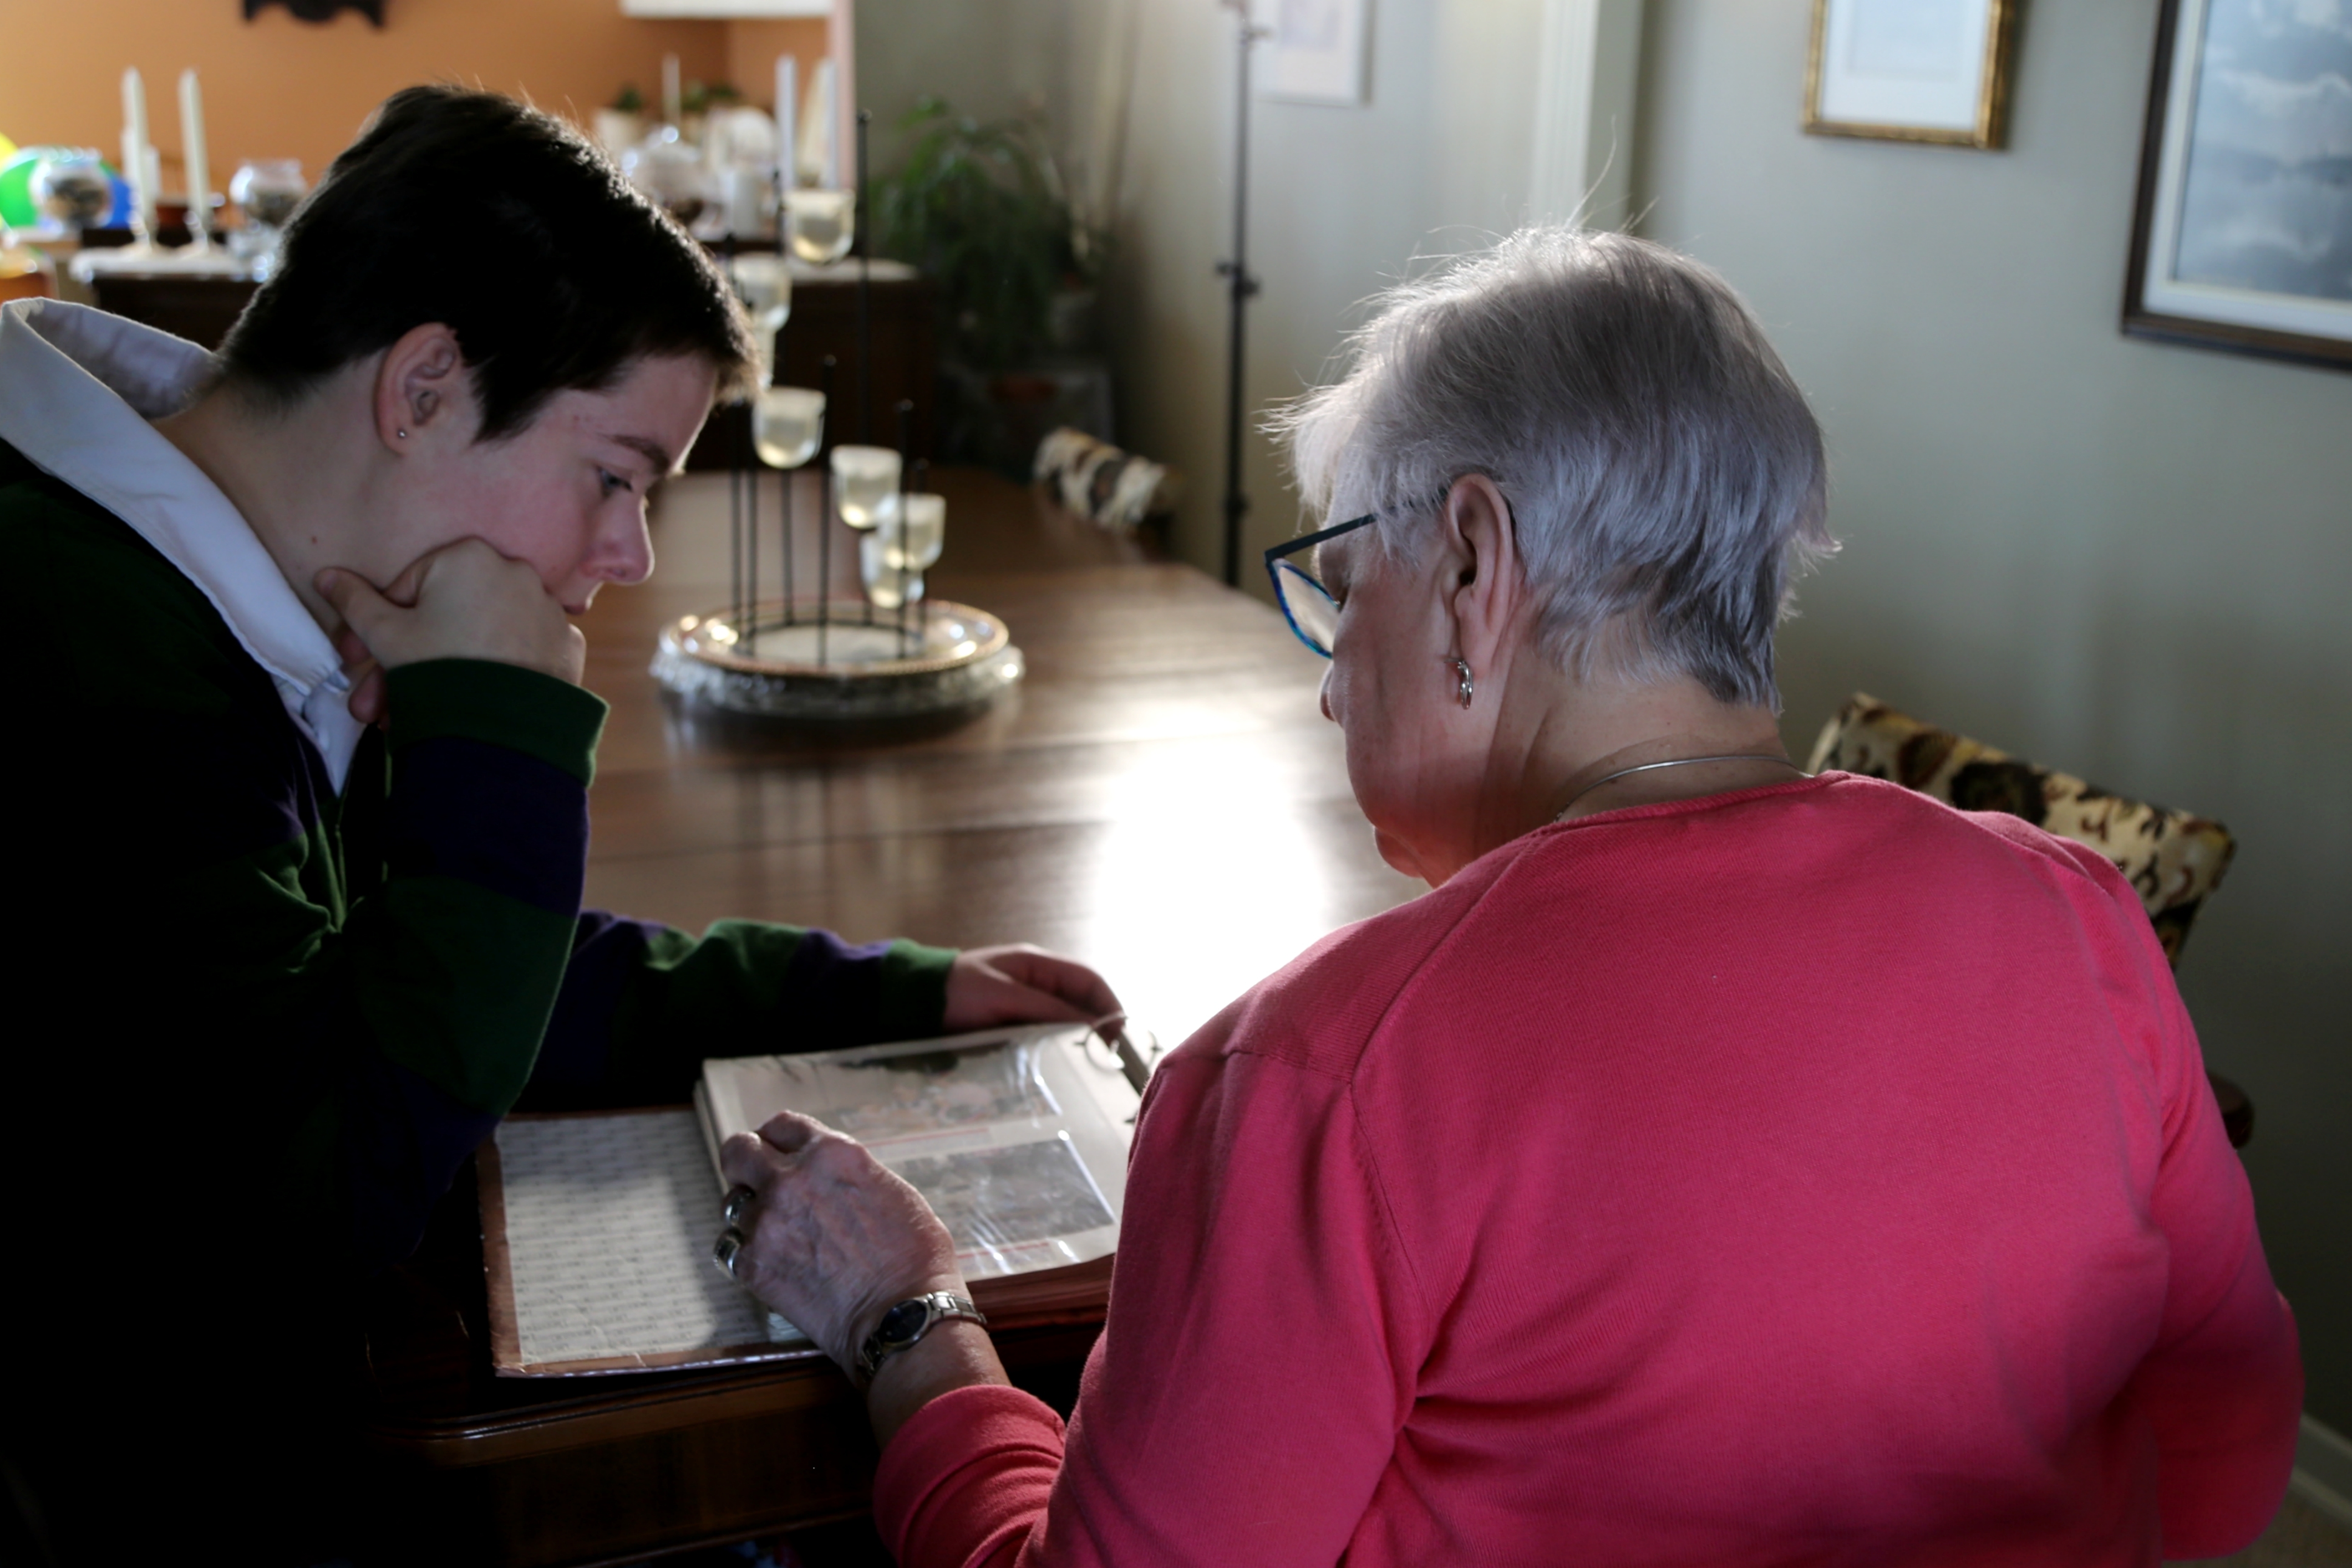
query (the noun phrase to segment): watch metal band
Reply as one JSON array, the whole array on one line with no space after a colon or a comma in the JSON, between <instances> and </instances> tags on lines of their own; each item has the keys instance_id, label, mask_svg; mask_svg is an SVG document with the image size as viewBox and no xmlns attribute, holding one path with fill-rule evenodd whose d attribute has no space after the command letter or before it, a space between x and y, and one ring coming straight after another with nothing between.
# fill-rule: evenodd
<instances>
[{"instance_id":1,"label":"watch metal band","mask_svg":"<svg viewBox=\"0 0 2352 1568\"><path fill-rule=\"evenodd\" d=\"M884 1315L877 1329L866 1338L856 1355L857 1370L869 1384L886 1360L919 1343L935 1323L950 1319L962 1319L986 1328L988 1321L969 1298L949 1291L936 1291L898 1301Z\"/></svg>"}]
</instances>

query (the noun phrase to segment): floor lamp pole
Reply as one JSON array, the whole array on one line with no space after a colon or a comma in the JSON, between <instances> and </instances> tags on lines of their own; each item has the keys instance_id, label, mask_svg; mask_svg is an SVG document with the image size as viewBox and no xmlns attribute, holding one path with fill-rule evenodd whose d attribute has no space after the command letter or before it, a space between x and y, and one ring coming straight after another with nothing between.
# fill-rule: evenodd
<instances>
[{"instance_id":1,"label":"floor lamp pole","mask_svg":"<svg viewBox=\"0 0 2352 1568\"><path fill-rule=\"evenodd\" d=\"M1217 267L1228 280L1230 330L1226 433L1226 481L1223 500L1223 579L1230 586L1240 584L1243 522L1250 506L1243 488L1244 417L1245 306L1261 286L1246 268L1246 237L1249 106L1252 48L1265 32L1253 26L1248 0L1223 0L1237 16L1238 57L1233 256Z\"/></svg>"}]
</instances>

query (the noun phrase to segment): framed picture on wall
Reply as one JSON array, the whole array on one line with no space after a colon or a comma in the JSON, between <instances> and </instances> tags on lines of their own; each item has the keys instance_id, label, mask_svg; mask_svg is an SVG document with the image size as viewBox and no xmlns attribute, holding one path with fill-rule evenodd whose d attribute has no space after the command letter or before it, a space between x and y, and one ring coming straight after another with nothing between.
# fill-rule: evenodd
<instances>
[{"instance_id":1,"label":"framed picture on wall","mask_svg":"<svg viewBox=\"0 0 2352 1568\"><path fill-rule=\"evenodd\" d=\"M2011 66L2019 0L1815 0L1803 129L1812 134L1882 139L1990 150L2004 147Z\"/></svg>"},{"instance_id":2,"label":"framed picture on wall","mask_svg":"<svg viewBox=\"0 0 2352 1568\"><path fill-rule=\"evenodd\" d=\"M2164 0L2142 155L2123 321L2126 333L2352 369L2352 13L2340 6L2278 5L2261 0Z\"/></svg>"},{"instance_id":3,"label":"framed picture on wall","mask_svg":"<svg viewBox=\"0 0 2352 1568\"><path fill-rule=\"evenodd\" d=\"M1253 0L1253 26L1263 29L1261 93L1276 100L1341 106L1360 105L1368 100L1370 0Z\"/></svg>"}]
</instances>

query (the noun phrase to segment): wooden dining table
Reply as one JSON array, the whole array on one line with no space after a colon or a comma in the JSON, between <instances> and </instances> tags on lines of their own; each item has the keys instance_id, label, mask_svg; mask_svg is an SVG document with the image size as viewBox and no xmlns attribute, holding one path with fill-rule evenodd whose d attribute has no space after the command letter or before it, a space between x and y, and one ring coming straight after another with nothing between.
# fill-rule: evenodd
<instances>
[{"instance_id":1,"label":"wooden dining table","mask_svg":"<svg viewBox=\"0 0 2352 1568\"><path fill-rule=\"evenodd\" d=\"M886 727L811 728L685 706L658 689L647 670L659 627L730 600L730 482L724 474L686 475L663 487L651 523L658 569L648 585L605 591L586 618L588 684L613 706L593 791L588 903L695 929L730 915L824 926L857 942L898 935L954 947L1026 940L1083 958L1110 979L1137 1024L1168 1048L1324 934L1421 891L1382 863L1348 789L1339 734L1317 707L1323 662L1294 639L1275 610L1156 551L1147 537L1108 531L1021 485L982 470L946 470L932 478L948 503L947 546L928 591L1003 617L1025 661L1025 678L986 711ZM441 1207L417 1258L385 1280L369 1308L368 1364L359 1415L367 1511L388 1555L516 1564L610 1563L854 1516L866 1508L875 1457L859 1396L828 1363L577 1379L503 1379L490 1375L483 1321L479 1224L469 1172ZM1014 1380L1066 1409L1100 1315L1083 1314L998 1336ZM780 591L782 505L778 476L768 475L757 498L766 596ZM804 472L793 504L800 584L813 581L818 491ZM855 550L843 532L831 554L836 592L855 594ZM749 1027L710 1052L744 1055L767 1046Z\"/></svg>"}]
</instances>

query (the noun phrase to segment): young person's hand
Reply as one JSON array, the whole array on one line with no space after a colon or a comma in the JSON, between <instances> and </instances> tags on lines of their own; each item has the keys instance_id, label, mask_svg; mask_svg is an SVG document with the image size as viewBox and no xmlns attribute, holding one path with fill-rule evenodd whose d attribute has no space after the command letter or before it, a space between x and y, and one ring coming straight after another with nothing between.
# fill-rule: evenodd
<instances>
[{"instance_id":1,"label":"young person's hand","mask_svg":"<svg viewBox=\"0 0 2352 1568\"><path fill-rule=\"evenodd\" d=\"M530 565L505 559L480 539L467 538L443 547L419 559L382 589L349 570L329 569L319 573L315 586L344 622L335 640L353 685L349 708L363 723L382 723L385 717L383 671L440 657L479 659L520 665L577 685L584 668L584 639Z\"/></svg>"},{"instance_id":2,"label":"young person's hand","mask_svg":"<svg viewBox=\"0 0 2352 1568\"><path fill-rule=\"evenodd\" d=\"M1121 1011L1121 1003L1103 977L1083 963L1024 944L965 950L956 959L948 976L942 1028L950 1034L1018 1023L1090 1022Z\"/></svg>"}]
</instances>

